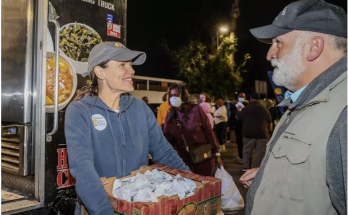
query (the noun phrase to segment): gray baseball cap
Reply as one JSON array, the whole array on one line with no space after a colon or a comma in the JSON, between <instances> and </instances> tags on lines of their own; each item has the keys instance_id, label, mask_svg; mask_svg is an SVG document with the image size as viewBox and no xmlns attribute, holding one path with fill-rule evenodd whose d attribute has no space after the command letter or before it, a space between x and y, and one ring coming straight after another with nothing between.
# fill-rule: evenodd
<instances>
[{"instance_id":1,"label":"gray baseball cap","mask_svg":"<svg viewBox=\"0 0 348 215\"><path fill-rule=\"evenodd\" d=\"M136 65L140 65L144 63L146 59L146 55L144 52L134 51L133 51L129 49L121 43L117 42L103 42L99 44L95 46L94 46L90 53L88 60L88 72L92 71L94 67L105 61L110 60L121 61L121 62L133 60L133 64Z\"/></svg>"},{"instance_id":2,"label":"gray baseball cap","mask_svg":"<svg viewBox=\"0 0 348 215\"><path fill-rule=\"evenodd\" d=\"M279 36L290 32L294 30L298 30L316 32L338 36L347 38L347 15L341 7L328 3L323 0L301 0L292 3L286 6L275 19L271 25L250 29L253 36L263 43L272 43L272 39Z\"/></svg>"}]
</instances>

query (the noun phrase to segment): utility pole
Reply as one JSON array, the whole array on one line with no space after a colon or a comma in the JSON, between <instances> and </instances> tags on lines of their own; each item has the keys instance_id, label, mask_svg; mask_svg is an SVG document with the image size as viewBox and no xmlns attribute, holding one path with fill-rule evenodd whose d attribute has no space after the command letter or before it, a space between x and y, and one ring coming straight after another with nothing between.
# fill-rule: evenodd
<instances>
[{"instance_id":1,"label":"utility pole","mask_svg":"<svg viewBox=\"0 0 348 215\"><path fill-rule=\"evenodd\" d=\"M239 19L240 13L239 4L240 0L234 0L233 5L232 3L231 17L230 34L230 41L233 42L234 42L235 36L236 27L237 23L236 24L238 17ZM230 56L230 62L233 63L234 59L234 57L232 53Z\"/></svg>"}]
</instances>

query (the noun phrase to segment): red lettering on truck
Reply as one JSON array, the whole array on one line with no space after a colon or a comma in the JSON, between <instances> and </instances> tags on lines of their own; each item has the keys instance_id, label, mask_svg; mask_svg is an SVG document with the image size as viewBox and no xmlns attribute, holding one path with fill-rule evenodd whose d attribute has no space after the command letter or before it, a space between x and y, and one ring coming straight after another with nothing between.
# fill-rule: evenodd
<instances>
[{"instance_id":1,"label":"red lettering on truck","mask_svg":"<svg viewBox=\"0 0 348 215\"><path fill-rule=\"evenodd\" d=\"M69 169L65 169L63 170L59 170L57 176L57 181L58 189L68 187L75 186L76 182L75 178L70 174L70 170Z\"/></svg>"},{"instance_id":2,"label":"red lettering on truck","mask_svg":"<svg viewBox=\"0 0 348 215\"><path fill-rule=\"evenodd\" d=\"M66 169L68 168L67 155L67 148L59 148L61 149L57 149L58 155L58 164L57 169Z\"/></svg>"}]
</instances>

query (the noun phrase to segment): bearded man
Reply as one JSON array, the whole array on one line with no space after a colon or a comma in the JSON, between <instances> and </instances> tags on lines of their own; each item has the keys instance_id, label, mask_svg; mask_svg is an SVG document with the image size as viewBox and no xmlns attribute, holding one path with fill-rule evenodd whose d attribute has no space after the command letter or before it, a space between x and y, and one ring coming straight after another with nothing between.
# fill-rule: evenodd
<instances>
[{"instance_id":1,"label":"bearded man","mask_svg":"<svg viewBox=\"0 0 348 215\"><path fill-rule=\"evenodd\" d=\"M245 215L326 215L347 214L346 202L347 162L347 16L343 9L322 0L304 0L290 3L278 16L271 25L253 29L250 31L259 41L272 44L267 56L274 69L273 79L276 84L288 88L287 97L279 106L288 106L288 110L277 124L272 137L267 145L266 155L259 168L249 170L239 179L246 187L250 187L247 196Z\"/></svg>"}]
</instances>

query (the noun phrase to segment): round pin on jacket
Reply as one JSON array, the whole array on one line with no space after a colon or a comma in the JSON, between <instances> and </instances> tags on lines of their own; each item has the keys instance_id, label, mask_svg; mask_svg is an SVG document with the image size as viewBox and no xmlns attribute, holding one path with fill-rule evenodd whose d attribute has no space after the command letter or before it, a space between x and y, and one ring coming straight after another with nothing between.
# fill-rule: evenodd
<instances>
[{"instance_id":1,"label":"round pin on jacket","mask_svg":"<svg viewBox=\"0 0 348 215\"><path fill-rule=\"evenodd\" d=\"M100 131L104 130L105 129L107 125L107 121L106 120L102 115L98 114L94 114L92 117L93 124L95 128L96 129Z\"/></svg>"}]
</instances>

